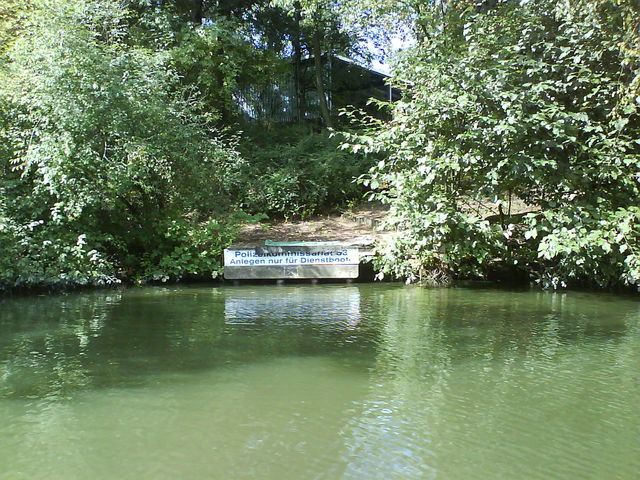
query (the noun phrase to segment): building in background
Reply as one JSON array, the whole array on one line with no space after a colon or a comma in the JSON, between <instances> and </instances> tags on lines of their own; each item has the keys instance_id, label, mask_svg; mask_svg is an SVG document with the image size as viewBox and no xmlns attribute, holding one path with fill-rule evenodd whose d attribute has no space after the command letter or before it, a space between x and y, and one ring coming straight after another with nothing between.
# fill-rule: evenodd
<instances>
[{"instance_id":1,"label":"building in background","mask_svg":"<svg viewBox=\"0 0 640 480\"><path fill-rule=\"evenodd\" d=\"M306 57L300 64L300 71L298 75L289 65L281 72L274 75L266 84L247 87L235 92L234 99L245 121L252 121L272 123L290 123L321 122L323 116L318 94L319 90L315 74L315 60L311 57ZM400 98L400 92L388 84L389 75L361 65L345 57L323 55L322 86L330 116L335 119L343 109L355 108L366 112L370 115L378 117L383 115L379 107L369 101L370 99L393 101Z\"/></svg>"}]
</instances>

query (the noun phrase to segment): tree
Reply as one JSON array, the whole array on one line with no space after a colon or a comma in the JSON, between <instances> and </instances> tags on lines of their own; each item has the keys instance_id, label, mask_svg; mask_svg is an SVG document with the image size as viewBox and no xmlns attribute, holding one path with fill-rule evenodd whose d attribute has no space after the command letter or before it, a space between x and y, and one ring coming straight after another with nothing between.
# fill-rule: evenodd
<instances>
[{"instance_id":1,"label":"tree","mask_svg":"<svg viewBox=\"0 0 640 480\"><path fill-rule=\"evenodd\" d=\"M234 166L240 158L198 114L198 98L184 91L165 51L130 46L127 25L129 12L121 3L109 0L64 2L41 0L30 19L30 26L10 50L10 61L3 75L3 144L12 166L0 178L4 196L0 209L0 235L10 246L2 250L8 263L28 262L30 266L8 270L15 273L4 283L85 283L114 280L123 270L133 274L144 268L151 272L162 262L176 276L191 270L215 272L219 267L215 249L221 249L226 233L220 219L225 217L226 181L232 181ZM189 231L189 224L199 224L210 238L201 240ZM176 248L182 249L179 268L166 263ZM183 244L196 239L200 244L189 250ZM212 255L199 258L201 251L213 248Z\"/></svg>"},{"instance_id":2,"label":"tree","mask_svg":"<svg viewBox=\"0 0 640 480\"><path fill-rule=\"evenodd\" d=\"M636 23L626 2L525 2L499 2L479 8L464 2L448 2L439 12L432 9L440 5L419 1L427 13L416 16L415 22L429 26L395 70L395 85L405 90L404 99L392 106L393 119L364 135L350 137L352 149L387 153L366 181L373 187L389 187L378 195L391 204L394 223L405 233L386 249L383 265L387 272L416 279L432 276L481 277L506 268L519 270L553 287L580 282L601 285L640 284L640 211L636 200L640 192L639 103L633 95L637 88L638 65L629 61L636 53L623 53L619 45L626 44L637 53ZM532 212L518 216L509 216L508 203L515 196L531 207ZM489 200L499 204L501 214L487 218L479 206Z\"/></svg>"},{"instance_id":3,"label":"tree","mask_svg":"<svg viewBox=\"0 0 640 480\"><path fill-rule=\"evenodd\" d=\"M3 54L13 41L22 27L24 19L32 7L32 0L5 0L0 6L0 54Z\"/></svg>"},{"instance_id":4,"label":"tree","mask_svg":"<svg viewBox=\"0 0 640 480\"><path fill-rule=\"evenodd\" d=\"M354 32L347 29L347 25L341 22L339 3L332 0L274 0L273 4L282 8L295 19L293 40L296 65L300 47L298 43L304 45L314 62L314 81L320 112L324 125L329 128L333 127L333 121L327 100L328 93L327 76L325 65L332 55L341 54L351 55L358 52L357 44L358 40Z\"/></svg>"}]
</instances>

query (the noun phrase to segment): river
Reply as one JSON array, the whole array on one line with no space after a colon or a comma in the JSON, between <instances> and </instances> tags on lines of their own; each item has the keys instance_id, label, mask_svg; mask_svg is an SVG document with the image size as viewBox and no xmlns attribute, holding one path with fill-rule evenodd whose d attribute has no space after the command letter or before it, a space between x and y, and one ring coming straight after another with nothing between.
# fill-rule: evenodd
<instances>
[{"instance_id":1,"label":"river","mask_svg":"<svg viewBox=\"0 0 640 480\"><path fill-rule=\"evenodd\" d=\"M45 296L0 298L0 479L329 479L637 479L640 471L640 302L638 296L571 292L509 291L486 288L423 289L392 284L215 287L211 286L150 287Z\"/></svg>"}]
</instances>

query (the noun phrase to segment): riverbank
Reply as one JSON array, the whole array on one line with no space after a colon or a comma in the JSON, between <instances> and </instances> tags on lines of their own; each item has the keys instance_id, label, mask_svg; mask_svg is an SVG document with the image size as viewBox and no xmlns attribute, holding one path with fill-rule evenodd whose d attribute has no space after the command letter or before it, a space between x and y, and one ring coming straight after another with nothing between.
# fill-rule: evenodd
<instances>
[{"instance_id":1,"label":"riverbank","mask_svg":"<svg viewBox=\"0 0 640 480\"><path fill-rule=\"evenodd\" d=\"M389 210L382 205L366 203L339 214L318 216L303 220L286 220L248 224L244 225L235 243L239 245L252 245L269 240L293 242L328 241L338 241L352 243L377 243L383 241L393 235L393 231L384 229L383 222Z\"/></svg>"},{"instance_id":2,"label":"riverbank","mask_svg":"<svg viewBox=\"0 0 640 480\"><path fill-rule=\"evenodd\" d=\"M337 214L317 216L302 220L276 220L243 224L232 242L236 247L251 247L263 244L267 241L290 242L342 242L348 244L366 245L372 251L384 251L387 242L403 236L402 232L390 229L385 223L389 208L378 203L366 202ZM157 280L141 280L124 275L111 285L92 285L68 284L34 285L0 290L0 294L44 294L74 290L79 291L124 286L181 284L225 283L223 275L209 272L203 274L189 274ZM537 287L535 283L520 270L503 268L495 270L489 277L481 278L448 277L446 282L433 282L431 286L494 285L498 288L509 286L520 288ZM496 221L497 216L504 215L510 221L516 221L524 214L536 209L516 199L508 207L494 202L472 203L461 205L464 210L472 210L487 221ZM371 282L382 277L375 275L379 272L374 268L375 259L372 255L361 263L358 282ZM623 288L601 289L583 285L574 285L570 290L589 291L593 292L602 291L637 294L635 287ZM275 280L252 280L251 283L268 284ZM386 275L384 281L403 280ZM333 283L336 279L328 279L320 283ZM292 283L303 283L307 280L291 280Z\"/></svg>"}]
</instances>

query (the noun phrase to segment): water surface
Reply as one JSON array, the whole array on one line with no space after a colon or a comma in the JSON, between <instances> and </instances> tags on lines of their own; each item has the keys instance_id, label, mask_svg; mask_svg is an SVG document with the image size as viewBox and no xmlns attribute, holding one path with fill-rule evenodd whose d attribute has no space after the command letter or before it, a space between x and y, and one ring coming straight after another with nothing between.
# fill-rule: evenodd
<instances>
[{"instance_id":1,"label":"water surface","mask_svg":"<svg viewBox=\"0 0 640 480\"><path fill-rule=\"evenodd\" d=\"M385 284L351 286L215 287L146 288L52 296L0 299L0 479L161 479L165 478L264 479L569 479L636 479L640 470L640 302L633 296L478 289L423 289Z\"/></svg>"}]
</instances>

